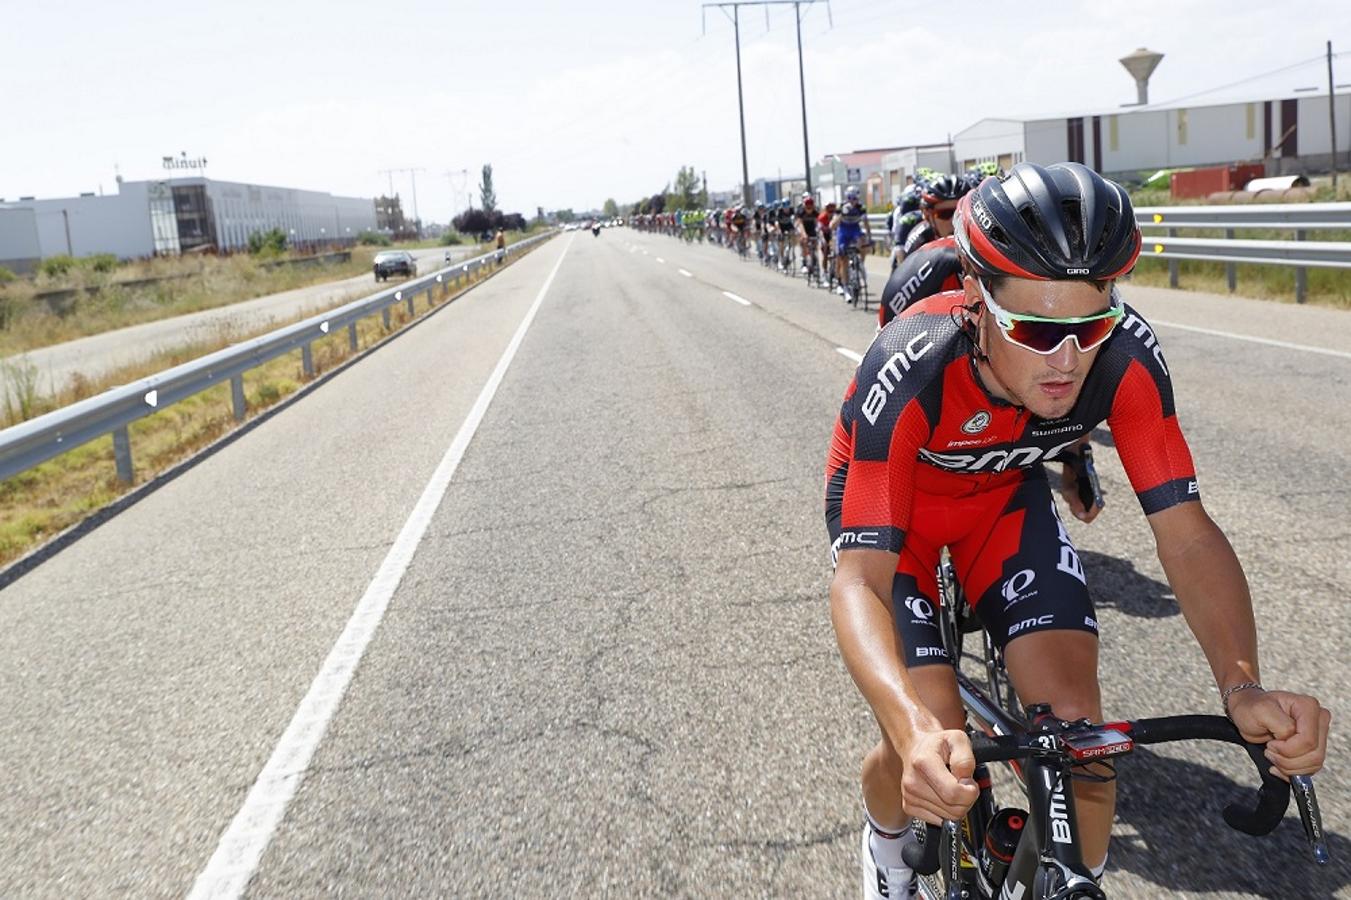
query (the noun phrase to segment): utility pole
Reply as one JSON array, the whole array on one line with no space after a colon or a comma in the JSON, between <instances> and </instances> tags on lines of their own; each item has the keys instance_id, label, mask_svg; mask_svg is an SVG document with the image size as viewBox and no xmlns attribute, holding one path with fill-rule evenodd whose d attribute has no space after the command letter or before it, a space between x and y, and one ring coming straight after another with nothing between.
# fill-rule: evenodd
<instances>
[{"instance_id":1,"label":"utility pole","mask_svg":"<svg viewBox=\"0 0 1351 900\"><path fill-rule=\"evenodd\" d=\"M703 4L703 8L714 7L724 9L731 6L736 44L736 52L738 95L741 129L741 144L743 167L743 202L750 204L750 189L747 160L740 55L739 26L739 7L747 6L793 5L796 23L804 145L804 174L807 190L811 191L811 171L808 145L805 94L805 79L801 41L801 6L805 5L809 7L818 0L726 0L726 2L711 2ZM833 27L833 18L830 14L829 0L825 0L828 16ZM768 23L768 8L765 16Z\"/></svg>"},{"instance_id":2,"label":"utility pole","mask_svg":"<svg viewBox=\"0 0 1351 900\"><path fill-rule=\"evenodd\" d=\"M1331 41L1327 40L1327 57L1329 100L1330 133L1331 143L1331 161L1332 183L1334 190L1334 198L1338 180L1335 107L1334 96L1332 49Z\"/></svg>"},{"instance_id":3,"label":"utility pole","mask_svg":"<svg viewBox=\"0 0 1351 900\"><path fill-rule=\"evenodd\" d=\"M465 193L465 187L467 184L467 169L449 170L444 173L450 182L452 188L453 196L454 213L458 213L458 203L460 195Z\"/></svg>"},{"instance_id":4,"label":"utility pole","mask_svg":"<svg viewBox=\"0 0 1351 900\"><path fill-rule=\"evenodd\" d=\"M418 237L421 237L421 225L417 202L416 189L416 172L427 172L425 168L404 167L400 168L383 169L379 171L384 174L388 174L390 178L390 196L393 196L392 178L392 174L396 172L405 173L409 173L412 181L412 196L414 208L414 219L417 224L417 231Z\"/></svg>"}]
</instances>

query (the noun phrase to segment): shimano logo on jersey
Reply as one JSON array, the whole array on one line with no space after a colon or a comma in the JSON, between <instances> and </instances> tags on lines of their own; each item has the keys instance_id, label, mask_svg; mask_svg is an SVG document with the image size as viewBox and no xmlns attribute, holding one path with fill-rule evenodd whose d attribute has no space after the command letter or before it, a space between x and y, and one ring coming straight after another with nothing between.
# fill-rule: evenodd
<instances>
[{"instance_id":1,"label":"shimano logo on jersey","mask_svg":"<svg viewBox=\"0 0 1351 900\"><path fill-rule=\"evenodd\" d=\"M916 345L927 338L927 330L911 339L902 351L896 353L882 366L862 405L862 411L869 424L875 425L890 395L913 364L935 346L931 340L917 349Z\"/></svg>"},{"instance_id":2,"label":"shimano logo on jersey","mask_svg":"<svg viewBox=\"0 0 1351 900\"><path fill-rule=\"evenodd\" d=\"M931 464L950 471L976 473L989 471L1001 472L1011 468L1027 468L1055 456L1079 439L1075 438L1044 450L1038 447L1020 447L1007 450L990 450L981 455L971 454L945 454L935 453L923 447L919 451L920 458Z\"/></svg>"},{"instance_id":3,"label":"shimano logo on jersey","mask_svg":"<svg viewBox=\"0 0 1351 900\"><path fill-rule=\"evenodd\" d=\"M1166 376L1171 376L1163 358L1161 348L1150 326L1131 311L1122 322L1121 330L1131 333L1137 338L1143 341L1146 349L1152 349L1153 356Z\"/></svg>"},{"instance_id":4,"label":"shimano logo on jersey","mask_svg":"<svg viewBox=\"0 0 1351 900\"><path fill-rule=\"evenodd\" d=\"M1090 275L1091 270L1087 268L1068 268L1065 270L1067 276Z\"/></svg>"}]
</instances>

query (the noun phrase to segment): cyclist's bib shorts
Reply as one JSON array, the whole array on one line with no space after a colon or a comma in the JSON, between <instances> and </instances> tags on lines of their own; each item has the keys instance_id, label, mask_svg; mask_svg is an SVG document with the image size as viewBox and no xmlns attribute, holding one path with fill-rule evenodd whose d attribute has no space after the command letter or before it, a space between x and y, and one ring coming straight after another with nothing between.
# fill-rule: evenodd
<instances>
[{"instance_id":1,"label":"cyclist's bib shorts","mask_svg":"<svg viewBox=\"0 0 1351 900\"><path fill-rule=\"evenodd\" d=\"M936 619L939 598L936 577L942 547L948 547L957 578L983 627L1001 649L1011 640L1037 631L1071 629L1098 633L1098 625L1078 554L1058 517L1044 469L1033 469L1018 483L961 498L915 493L911 528L906 534L892 588L893 616L904 647L907 667L931 664L951 664ZM832 541L839 535L839 511L830 509L828 523Z\"/></svg>"},{"instance_id":2,"label":"cyclist's bib shorts","mask_svg":"<svg viewBox=\"0 0 1351 900\"><path fill-rule=\"evenodd\" d=\"M842 222L836 227L835 235L837 250L842 253L846 247L856 242L861 238L863 231L860 225L852 225Z\"/></svg>"}]
</instances>

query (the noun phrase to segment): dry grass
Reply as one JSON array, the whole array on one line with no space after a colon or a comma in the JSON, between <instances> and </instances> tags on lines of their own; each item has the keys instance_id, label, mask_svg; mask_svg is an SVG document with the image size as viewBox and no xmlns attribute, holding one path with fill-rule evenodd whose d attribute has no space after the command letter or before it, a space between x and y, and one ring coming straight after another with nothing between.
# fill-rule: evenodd
<instances>
[{"instance_id":1,"label":"dry grass","mask_svg":"<svg viewBox=\"0 0 1351 900\"><path fill-rule=\"evenodd\" d=\"M0 565L10 563L132 489L116 478L112 439L109 434L0 483ZM236 427L228 381L163 409L129 425L136 483L144 482L204 448ZM93 381L80 379L55 398L39 400L32 414L41 414L119 385L129 383L255 335L220 329L201 341ZM243 380L250 417L292 395L308 381L303 372L299 350L244 373ZM386 329L379 315L357 323L359 353L426 313L425 301L419 293L416 316L410 316L404 303L391 307L391 327ZM311 344L316 378L333 369L353 355L345 327ZM458 293L445 295L450 300L496 270L487 269ZM5 425L24 418L16 407ZM258 334L284 326L274 322ZM16 389L8 380L4 386L7 394ZM438 296L438 306L448 301Z\"/></svg>"},{"instance_id":2,"label":"dry grass","mask_svg":"<svg viewBox=\"0 0 1351 900\"><path fill-rule=\"evenodd\" d=\"M256 297L370 273L372 257L379 248L355 247L350 262L323 266L266 268L249 256L164 258L128 263L107 274L79 267L59 278L20 279L0 288L0 356L8 356L128 326L230 305ZM53 313L46 302L35 299L35 293L59 289L73 289L81 291L61 314ZM151 285L129 288L115 283L153 277L174 279ZM97 288L92 294L82 293L88 287Z\"/></svg>"}]
</instances>

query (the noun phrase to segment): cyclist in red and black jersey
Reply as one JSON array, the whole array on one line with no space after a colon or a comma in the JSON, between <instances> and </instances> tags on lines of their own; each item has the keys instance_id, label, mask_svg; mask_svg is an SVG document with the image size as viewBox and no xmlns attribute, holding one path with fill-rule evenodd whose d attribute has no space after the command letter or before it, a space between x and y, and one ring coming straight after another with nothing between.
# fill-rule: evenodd
<instances>
[{"instance_id":1,"label":"cyclist in red and black jersey","mask_svg":"<svg viewBox=\"0 0 1351 900\"><path fill-rule=\"evenodd\" d=\"M886 325L907 307L939 292L960 289L962 281L962 273L955 239L949 236L931 241L906 256L901 264L890 275L882 293L882 301L879 308L879 328Z\"/></svg>"},{"instance_id":2,"label":"cyclist in red and black jersey","mask_svg":"<svg viewBox=\"0 0 1351 900\"><path fill-rule=\"evenodd\" d=\"M952 219L960 198L976 187L980 181L979 176L942 174L933 176L922 185L920 196L920 209L923 220L908 233L899 256L900 262L907 255L930 241L953 235Z\"/></svg>"},{"instance_id":3,"label":"cyclist in red and black jersey","mask_svg":"<svg viewBox=\"0 0 1351 900\"><path fill-rule=\"evenodd\" d=\"M794 216L801 249L801 270L803 274L807 274L809 257L815 254L813 243L816 239L819 227L818 216L820 212L817 208L814 196L808 192L804 192L801 197L801 202L794 211Z\"/></svg>"},{"instance_id":4,"label":"cyclist in red and black jersey","mask_svg":"<svg viewBox=\"0 0 1351 900\"><path fill-rule=\"evenodd\" d=\"M1167 363L1149 323L1122 301L1114 282L1133 268L1142 242L1126 192L1080 164L1020 165L964 197L953 225L966 272L961 291L938 294L908 308L877 335L846 393L826 464L826 516L836 567L831 589L831 615L845 663L882 729L881 741L865 757L862 780L866 817L862 855L866 897L903 896L913 876L900 858L909 819L958 820L977 798L974 765L955 679L935 621L938 552L945 546L974 613L1000 648L1017 694L1026 703L1049 702L1060 719L1103 718L1097 676L1098 627L1080 558L1056 510L1042 462L1061 453L1105 420L1156 541L1161 563L1189 625L1209 662L1225 709L1247 741L1266 744L1272 764L1285 775L1316 773L1325 759L1330 714L1311 696L1261 689L1252 603L1241 567L1228 541L1202 507L1194 464L1179 425ZM1084 856L1096 877L1105 866L1115 798L1114 783L1084 781L1073 784ZM1068 490L1069 509L1085 522L1097 515Z\"/></svg>"}]
</instances>

